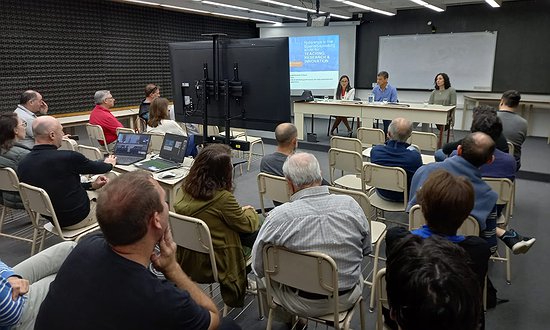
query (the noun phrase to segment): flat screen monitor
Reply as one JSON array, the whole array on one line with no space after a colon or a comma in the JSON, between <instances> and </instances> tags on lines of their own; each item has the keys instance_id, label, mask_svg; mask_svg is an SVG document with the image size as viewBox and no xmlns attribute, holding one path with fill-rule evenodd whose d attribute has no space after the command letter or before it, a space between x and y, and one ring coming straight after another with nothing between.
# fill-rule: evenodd
<instances>
[{"instance_id":1,"label":"flat screen monitor","mask_svg":"<svg viewBox=\"0 0 550 330\"><path fill-rule=\"evenodd\" d=\"M234 64L238 63L238 80L242 82L242 97L230 99L231 116L237 116L242 113L245 118L231 119L231 126L242 128L272 131L280 122L290 122L290 89L288 43L288 37L275 38L233 39L220 40L219 53L219 80L225 79L234 80ZM208 80L214 80L213 53L213 41L199 41L195 42L169 43L175 116L177 121L203 124L203 106L196 88L204 76L204 62L208 69ZM225 117L224 96L216 100L210 95L207 103L208 125L225 126ZM185 101L182 91L182 83L184 87Z\"/></svg>"}]
</instances>

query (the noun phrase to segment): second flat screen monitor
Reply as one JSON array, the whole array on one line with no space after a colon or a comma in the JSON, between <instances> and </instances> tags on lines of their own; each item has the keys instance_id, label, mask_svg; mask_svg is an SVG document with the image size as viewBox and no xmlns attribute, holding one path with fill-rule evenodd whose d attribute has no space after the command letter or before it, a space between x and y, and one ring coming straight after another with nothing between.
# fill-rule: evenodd
<instances>
[{"instance_id":1,"label":"second flat screen monitor","mask_svg":"<svg viewBox=\"0 0 550 330\"><path fill-rule=\"evenodd\" d=\"M219 80L227 79L231 81L234 77L234 63L238 63L238 77L242 84L243 95L238 101L232 98L230 102L231 116L237 116L243 111L245 119L233 119L230 126L235 127L272 131L278 123L290 121L290 103L288 38L250 39L222 40L219 47L220 61L220 71ZM169 43L171 65L175 115L177 121L196 123L203 123L202 105L195 88L196 84L204 77L203 63L207 63L209 80L213 80L214 76L212 41L199 41L201 42ZM222 95L218 101L211 95L207 104L209 125L218 125L223 126L225 122L225 113ZM190 85L185 91L186 95L193 104L193 109L183 107L183 100L181 88L183 82Z\"/></svg>"}]
</instances>

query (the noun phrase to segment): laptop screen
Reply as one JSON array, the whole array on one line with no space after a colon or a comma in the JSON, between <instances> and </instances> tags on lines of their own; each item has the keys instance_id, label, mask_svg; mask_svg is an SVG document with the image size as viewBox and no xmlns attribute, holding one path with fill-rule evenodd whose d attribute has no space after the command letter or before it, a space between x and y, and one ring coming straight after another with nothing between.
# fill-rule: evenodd
<instances>
[{"instance_id":1,"label":"laptop screen","mask_svg":"<svg viewBox=\"0 0 550 330\"><path fill-rule=\"evenodd\" d=\"M164 137L163 143L160 152L160 157L164 159L172 161L178 163L182 163L184 159L188 141L188 137L181 135L166 133Z\"/></svg>"},{"instance_id":2,"label":"laptop screen","mask_svg":"<svg viewBox=\"0 0 550 330\"><path fill-rule=\"evenodd\" d=\"M146 156L150 140L150 135L142 134L124 133L120 133L118 136L117 141L114 152L116 156Z\"/></svg>"}]
</instances>

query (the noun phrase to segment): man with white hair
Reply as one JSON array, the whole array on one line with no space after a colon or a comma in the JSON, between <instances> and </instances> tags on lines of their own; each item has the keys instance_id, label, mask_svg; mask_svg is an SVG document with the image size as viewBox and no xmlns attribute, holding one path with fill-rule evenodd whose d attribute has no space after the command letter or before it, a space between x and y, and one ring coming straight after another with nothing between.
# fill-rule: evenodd
<instances>
[{"instance_id":1,"label":"man with white hair","mask_svg":"<svg viewBox=\"0 0 550 330\"><path fill-rule=\"evenodd\" d=\"M109 150L114 150L114 145L117 139L116 129L123 126L114 116L111 112L110 108L114 107L115 99L108 90L101 90L96 92L94 96L95 106L90 115L89 124L98 125L102 127ZM103 145L103 140L98 142Z\"/></svg>"},{"instance_id":2,"label":"man with white hair","mask_svg":"<svg viewBox=\"0 0 550 330\"><path fill-rule=\"evenodd\" d=\"M293 194L289 202L277 207L270 212L259 232L253 248L253 270L259 278L264 278L262 251L265 245L270 243L300 252L314 251L324 253L332 257L338 266L339 278L339 310L348 309L362 293L363 281L361 274L361 266L363 257L372 251L369 225L363 210L351 196L330 194L327 186L321 186L322 177L318 160L310 153L296 153L288 156L283 166L283 173ZM293 312L300 315L320 316L332 312L327 296L305 292L289 287L282 287L274 293Z\"/></svg>"}]
</instances>

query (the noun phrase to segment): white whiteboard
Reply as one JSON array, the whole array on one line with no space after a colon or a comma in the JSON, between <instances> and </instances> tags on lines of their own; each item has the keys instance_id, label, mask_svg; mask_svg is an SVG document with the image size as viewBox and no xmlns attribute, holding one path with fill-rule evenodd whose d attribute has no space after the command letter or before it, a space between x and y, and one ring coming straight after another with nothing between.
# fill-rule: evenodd
<instances>
[{"instance_id":1,"label":"white whiteboard","mask_svg":"<svg viewBox=\"0 0 550 330\"><path fill-rule=\"evenodd\" d=\"M433 89L435 75L440 72L444 72L449 75L452 87L458 90L471 91L491 91L496 47L497 32L475 32L467 33L427 34L413 35L383 36L379 37L378 71L388 71L391 85L397 88L414 89Z\"/></svg>"}]
</instances>

